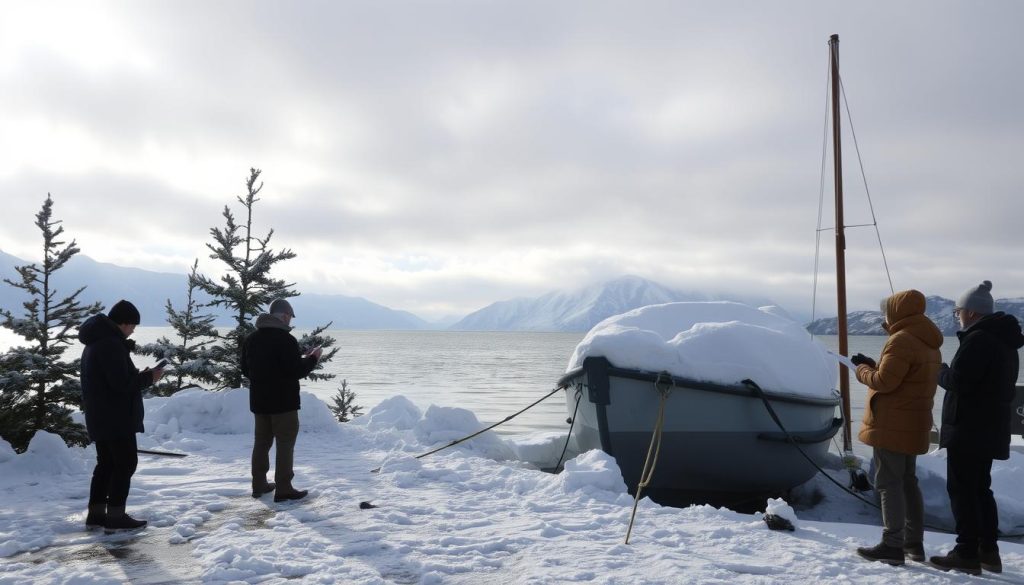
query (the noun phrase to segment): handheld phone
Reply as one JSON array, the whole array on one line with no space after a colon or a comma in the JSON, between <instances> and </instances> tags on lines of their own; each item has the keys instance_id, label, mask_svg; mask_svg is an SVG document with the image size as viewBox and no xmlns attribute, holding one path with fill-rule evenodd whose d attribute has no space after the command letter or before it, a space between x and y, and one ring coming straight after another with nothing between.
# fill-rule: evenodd
<instances>
[{"instance_id":1,"label":"handheld phone","mask_svg":"<svg viewBox=\"0 0 1024 585\"><path fill-rule=\"evenodd\" d=\"M169 362L166 358L164 358L157 362L157 363L154 367L154 369L160 369L165 367Z\"/></svg>"}]
</instances>

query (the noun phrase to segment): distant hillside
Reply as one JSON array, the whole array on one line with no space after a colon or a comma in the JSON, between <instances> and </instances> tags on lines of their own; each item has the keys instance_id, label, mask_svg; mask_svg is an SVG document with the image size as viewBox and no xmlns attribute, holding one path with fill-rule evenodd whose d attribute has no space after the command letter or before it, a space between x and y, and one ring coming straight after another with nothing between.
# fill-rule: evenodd
<instances>
[{"instance_id":1,"label":"distant hillside","mask_svg":"<svg viewBox=\"0 0 1024 585\"><path fill-rule=\"evenodd\" d=\"M186 274L161 273L97 262L79 253L56 273L53 285L62 298L82 286L88 287L79 297L84 304L99 301L107 308L121 298L131 300L140 310L143 325L156 326L166 325L165 299L170 298L176 309L183 308L187 282ZM411 313L391 309L362 298L339 295L303 294L292 300L297 316L296 325L303 329L333 321L332 329L428 329L433 326ZM20 315L25 298L22 291L0 282L0 306ZM0 251L0 278L21 281L13 267L24 265L28 262ZM211 310L218 318L217 323L223 325L230 324L230 317L222 310Z\"/></svg>"},{"instance_id":2,"label":"distant hillside","mask_svg":"<svg viewBox=\"0 0 1024 585\"><path fill-rule=\"evenodd\" d=\"M926 314L939 328L947 336L954 336L960 327L959 322L953 314L955 301L936 296L927 296ZM883 317L880 311L856 311L849 313L847 318L848 324L848 334L853 335L886 335L882 327ZM834 335L838 334L837 317L814 320L806 326L809 332L818 335ZM1019 319L1024 321L1024 299L999 299L995 301L996 310L1015 315Z\"/></svg>"},{"instance_id":3,"label":"distant hillside","mask_svg":"<svg viewBox=\"0 0 1024 585\"><path fill-rule=\"evenodd\" d=\"M520 330L543 331L587 331L605 318L647 305L683 301L731 300L756 305L773 304L766 299L743 299L719 295L714 297L701 293L674 290L652 281L635 276L625 276L610 281L567 292L551 292L536 298L523 298L497 302L470 314L452 326L452 330L480 330L499 331Z\"/></svg>"}]
</instances>

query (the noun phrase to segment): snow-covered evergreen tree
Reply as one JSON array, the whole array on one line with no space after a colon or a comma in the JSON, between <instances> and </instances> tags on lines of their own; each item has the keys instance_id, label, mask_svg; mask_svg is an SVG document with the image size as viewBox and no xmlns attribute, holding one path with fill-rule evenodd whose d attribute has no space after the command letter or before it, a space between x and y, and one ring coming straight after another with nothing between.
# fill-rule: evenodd
<instances>
[{"instance_id":1,"label":"snow-covered evergreen tree","mask_svg":"<svg viewBox=\"0 0 1024 585\"><path fill-rule=\"evenodd\" d=\"M159 359L167 358L169 362L168 371L161 381L149 388L150 395L168 396L186 387L194 385L216 386L220 379L221 369L216 362L216 352L213 346L218 337L218 332L213 324L215 316L199 313L203 306L196 298L198 258L194 263L187 281L187 291L185 307L180 311L175 310L170 300L166 301L167 320L176 333L176 339L172 341L166 337L159 338L156 342L139 346L135 352L145 355L151 355Z\"/></svg>"},{"instance_id":2,"label":"snow-covered evergreen tree","mask_svg":"<svg viewBox=\"0 0 1024 585\"><path fill-rule=\"evenodd\" d=\"M211 297L210 305L226 307L231 311L235 328L219 337L219 344L215 346L215 362L222 370L219 388L233 388L243 386L240 364L241 343L255 328L253 321L274 299L299 296L292 288L295 284L271 277L270 270L279 262L293 258L297 255L289 249L276 252L268 246L274 232L272 227L264 238L253 235L253 208L264 183L256 184L261 173L259 169L251 168L249 177L246 182L247 194L236 198L245 208L245 225L236 224L234 216L227 205L224 209L225 227L209 230L215 243L206 245L212 253L210 257L226 264L226 272L218 282L202 274L192 277L196 287ZM324 351L318 369L331 359L337 351L329 349L336 340L322 334L324 326L316 332L316 340L304 335L300 343L308 347L322 344Z\"/></svg>"},{"instance_id":3,"label":"snow-covered evergreen tree","mask_svg":"<svg viewBox=\"0 0 1024 585\"><path fill-rule=\"evenodd\" d=\"M44 430L59 435L69 444L84 445L89 442L85 428L71 419L72 407L79 407L81 399L80 373L80 358L65 362L62 357L70 344L76 339L78 327L86 317L103 309L99 303L83 306L77 299L85 287L81 287L68 296L61 298L52 283L53 276L72 257L80 251L74 240L67 244L59 239L64 230L59 221L52 219L53 202L49 193L35 221L43 236L43 266L32 264L16 267L21 281L3 279L8 284L25 292L27 299L23 304L24 314L20 317L5 309L0 309L0 324L24 339L27 345L15 347L0 355L0 437L8 441L17 451L23 451L37 430Z\"/></svg>"}]
</instances>

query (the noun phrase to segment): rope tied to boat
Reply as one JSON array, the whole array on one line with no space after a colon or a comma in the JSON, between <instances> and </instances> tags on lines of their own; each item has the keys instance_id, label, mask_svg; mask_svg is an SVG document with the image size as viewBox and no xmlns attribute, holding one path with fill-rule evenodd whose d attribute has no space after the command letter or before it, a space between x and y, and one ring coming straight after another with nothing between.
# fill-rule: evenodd
<instances>
[{"instance_id":1,"label":"rope tied to boat","mask_svg":"<svg viewBox=\"0 0 1024 585\"><path fill-rule=\"evenodd\" d=\"M570 441L572 437L572 433L575 423L579 407L583 394L583 384L578 384L575 391L575 405L572 416L569 420L570 424L565 443L557 462L553 469L556 474L561 465L567 450Z\"/></svg>"},{"instance_id":2,"label":"rope tied to boat","mask_svg":"<svg viewBox=\"0 0 1024 585\"><path fill-rule=\"evenodd\" d=\"M664 416L667 400L676 383L668 372L660 372L653 383L660 396L660 401L658 413L652 433L651 441L635 495L632 511L624 543L628 545L642 491L650 484L660 452L664 425Z\"/></svg>"},{"instance_id":3,"label":"rope tied to boat","mask_svg":"<svg viewBox=\"0 0 1024 585\"><path fill-rule=\"evenodd\" d=\"M459 444L475 437L504 423L509 421L530 409L562 389L564 387L557 387L544 396L527 406L513 414L506 417L500 421L462 438L453 441L443 446L415 456L415 459L420 459ZM378 473L382 467L378 467L369 471L372 473Z\"/></svg>"}]
</instances>

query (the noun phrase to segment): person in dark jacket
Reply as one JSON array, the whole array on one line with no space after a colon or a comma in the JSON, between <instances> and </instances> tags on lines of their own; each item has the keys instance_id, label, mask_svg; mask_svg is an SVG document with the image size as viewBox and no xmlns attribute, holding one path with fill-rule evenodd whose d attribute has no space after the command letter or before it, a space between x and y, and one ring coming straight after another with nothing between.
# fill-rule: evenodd
<instances>
[{"instance_id":1,"label":"person in dark jacket","mask_svg":"<svg viewBox=\"0 0 1024 585\"><path fill-rule=\"evenodd\" d=\"M142 528L147 521L133 519L125 510L131 479L138 465L136 433L143 432L143 416L142 390L159 380L163 374L163 369L138 371L129 355L135 344L129 338L140 321L140 313L133 304L121 299L106 314L93 315L80 326L78 338L84 346L81 362L82 403L89 437L96 444L96 464L91 481L86 524L88 528L102 527L109 531Z\"/></svg>"},{"instance_id":2,"label":"person in dark jacket","mask_svg":"<svg viewBox=\"0 0 1024 585\"><path fill-rule=\"evenodd\" d=\"M1014 316L994 311L991 282L987 280L965 292L958 300L955 311L962 328L957 334L960 345L950 364L940 368L938 384L947 391L943 401L940 447L947 449L947 489L956 526L957 544L947 555L930 557L931 564L941 569L979 574L982 569L1000 573L1002 567L997 544L998 528L997 508L991 489L991 470L994 459L1007 460L1009 456L1011 405L1019 372L1019 350L1024 344L1020 323Z\"/></svg>"},{"instance_id":3,"label":"person in dark jacket","mask_svg":"<svg viewBox=\"0 0 1024 585\"><path fill-rule=\"evenodd\" d=\"M254 442L251 460L252 484L252 497L257 498L274 490L274 502L301 499L307 495L307 490L297 490L292 486L294 452L299 426L298 411L300 407L299 380L311 374L322 352L319 347L303 355L295 338L290 333L290 324L295 315L289 302L282 298L271 303L268 313L260 314L256 320L256 330L245 339L242 349L241 371L249 379L250 409L254 416ZM276 440L275 480L272 484L265 477L269 470L269 451Z\"/></svg>"},{"instance_id":4,"label":"person in dark jacket","mask_svg":"<svg viewBox=\"0 0 1024 585\"><path fill-rule=\"evenodd\" d=\"M883 302L884 328L889 336L882 350L877 366L871 358L858 354L852 357L858 381L869 387L859 439L872 447L875 473L874 488L880 498L884 528L881 542L875 546L856 549L859 555L870 560L896 565L904 564L906 557L923 563L924 505L916 474L916 457L928 451L937 374L941 364L942 333L925 314L927 298L918 290L906 290L895 293Z\"/></svg>"}]
</instances>

